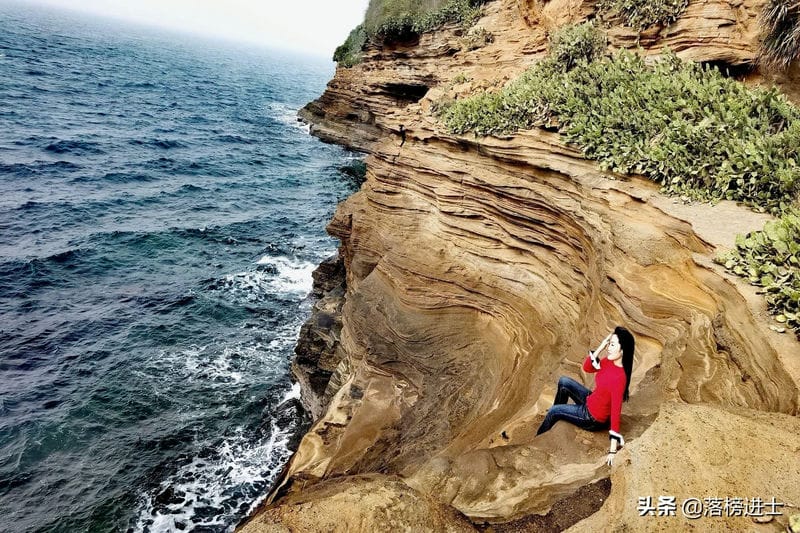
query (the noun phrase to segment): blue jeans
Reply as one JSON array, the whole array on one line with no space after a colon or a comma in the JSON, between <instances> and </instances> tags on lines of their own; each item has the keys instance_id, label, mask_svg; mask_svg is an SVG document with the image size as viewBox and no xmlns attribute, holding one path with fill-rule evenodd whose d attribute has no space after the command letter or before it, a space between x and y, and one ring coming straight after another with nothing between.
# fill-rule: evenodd
<instances>
[{"instance_id":1,"label":"blue jeans","mask_svg":"<svg viewBox=\"0 0 800 533\"><path fill-rule=\"evenodd\" d=\"M586 430L593 431L607 429L608 424L598 422L592 418L586 405L586 399L591 391L573 379L566 377L560 377L553 406L549 409L545 418L537 431L537 436L551 429L558 420L564 420ZM567 403L570 398L576 403L573 404Z\"/></svg>"}]
</instances>

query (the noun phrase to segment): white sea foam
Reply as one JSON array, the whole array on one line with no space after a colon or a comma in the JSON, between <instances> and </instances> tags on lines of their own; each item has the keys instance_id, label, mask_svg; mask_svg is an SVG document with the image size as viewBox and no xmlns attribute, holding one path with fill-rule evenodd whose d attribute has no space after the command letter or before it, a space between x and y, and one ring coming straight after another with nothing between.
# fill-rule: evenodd
<instances>
[{"instance_id":1,"label":"white sea foam","mask_svg":"<svg viewBox=\"0 0 800 533\"><path fill-rule=\"evenodd\" d=\"M191 460L163 479L157 488L141 494L134 529L137 533L170 532L203 528L229 532L233 531L236 519L240 518L241 505L246 502L250 507L248 514L266 497L268 489L292 453L288 446L294 430L293 423L281 429L273 418L262 438L239 428L212 449L210 443L197 442L198 453ZM278 358L285 358L295 343L300 328L301 316L270 332L272 338L268 343L242 342L227 346L194 346L170 353L162 353L158 360L160 364L181 373L189 380L198 380L229 395L231 391L247 385L243 382L259 375L257 368L267 366L274 368ZM293 398L299 397L299 386L295 385L285 392L273 410L278 410ZM172 492L173 497L158 498L168 490Z\"/></svg>"},{"instance_id":2,"label":"white sea foam","mask_svg":"<svg viewBox=\"0 0 800 533\"><path fill-rule=\"evenodd\" d=\"M134 526L136 533L161 532L205 528L231 532L245 502L249 506L248 515L263 501L270 486L292 453L288 447L295 429L293 423L281 428L273 419L261 438L242 429L227 436L217 445L200 442L196 444L197 454L186 463L164 477L158 487L141 495ZM200 381L216 393L230 395L232 390L241 390L264 374L263 368L276 369L287 360L297 339L304 316L298 315L268 332L264 339L240 339L227 345L214 344L198 345L169 352L163 352L153 359L149 372L176 372L191 381ZM281 256L263 256L257 262L257 267L252 271L226 276L221 288L240 298L258 300L268 294L295 297L300 301L311 291L314 264ZM287 403L300 397L300 386L295 384L283 394L275 409L288 408Z\"/></svg>"},{"instance_id":3,"label":"white sea foam","mask_svg":"<svg viewBox=\"0 0 800 533\"><path fill-rule=\"evenodd\" d=\"M302 299L312 290L313 282L312 273L316 266L310 262L293 260L286 257L278 257L264 256L258 261L257 265L273 267L225 275L223 279L223 287L230 291L236 296L250 302L257 302L270 295L286 298Z\"/></svg>"},{"instance_id":4,"label":"white sea foam","mask_svg":"<svg viewBox=\"0 0 800 533\"><path fill-rule=\"evenodd\" d=\"M312 274L315 268L314 264L309 262L292 260L286 257L273 257L266 255L257 261L259 265L271 265L276 268L277 274L273 278L269 280L270 285L275 291L291 294L305 296L312 290L313 282Z\"/></svg>"},{"instance_id":5,"label":"white sea foam","mask_svg":"<svg viewBox=\"0 0 800 533\"><path fill-rule=\"evenodd\" d=\"M244 367L260 364L268 363L270 358L274 358L260 343L250 345L242 344L221 347L192 346L171 357L183 362L187 380L202 380L207 383L228 384L236 384L242 381L243 377L242 371Z\"/></svg>"},{"instance_id":6,"label":"white sea foam","mask_svg":"<svg viewBox=\"0 0 800 533\"><path fill-rule=\"evenodd\" d=\"M284 103L273 103L268 105L272 118L273 118L283 124L297 128L308 134L310 130L310 126L302 121L299 121L297 115L298 109L290 106Z\"/></svg>"},{"instance_id":7,"label":"white sea foam","mask_svg":"<svg viewBox=\"0 0 800 533\"><path fill-rule=\"evenodd\" d=\"M158 377L166 373L190 381L202 381L205 387L219 388L222 393L229 394L232 386L248 387L254 380L262 380L272 372L279 372L290 356L297 341L304 316L297 315L284 323L264 332L268 338L257 340L250 338L236 340L226 344L193 345L174 350L163 350L153 354L143 367L132 370L141 380L158 381ZM165 393L156 389L152 393L159 394ZM249 333L243 324L243 334Z\"/></svg>"},{"instance_id":8,"label":"white sea foam","mask_svg":"<svg viewBox=\"0 0 800 533\"><path fill-rule=\"evenodd\" d=\"M265 345L270 352L291 354L297 342L304 318L298 315L294 320L279 327L273 331L273 338Z\"/></svg>"},{"instance_id":9,"label":"white sea foam","mask_svg":"<svg viewBox=\"0 0 800 533\"><path fill-rule=\"evenodd\" d=\"M286 393L284 397L279 404L279 406L284 404L289 401L293 399L301 399L301 388L299 383L293 383L292 388Z\"/></svg>"},{"instance_id":10,"label":"white sea foam","mask_svg":"<svg viewBox=\"0 0 800 533\"><path fill-rule=\"evenodd\" d=\"M136 525L134 531L142 533L188 530L200 527L214 527L232 531L236 525L224 526L231 523L231 514L236 512L243 492L248 494L252 503L247 514L253 511L266 495L266 489L272 483L291 454L289 449L290 431L281 429L273 420L268 436L252 444L241 428L223 441L211 458L195 458L163 481L157 489L142 497ZM169 489L175 494L168 502L157 503L156 497Z\"/></svg>"},{"instance_id":11,"label":"white sea foam","mask_svg":"<svg viewBox=\"0 0 800 533\"><path fill-rule=\"evenodd\" d=\"M226 275L223 280L226 288L236 296L251 302L257 301L274 291L270 290L270 280L272 273L265 271L250 271Z\"/></svg>"}]
</instances>

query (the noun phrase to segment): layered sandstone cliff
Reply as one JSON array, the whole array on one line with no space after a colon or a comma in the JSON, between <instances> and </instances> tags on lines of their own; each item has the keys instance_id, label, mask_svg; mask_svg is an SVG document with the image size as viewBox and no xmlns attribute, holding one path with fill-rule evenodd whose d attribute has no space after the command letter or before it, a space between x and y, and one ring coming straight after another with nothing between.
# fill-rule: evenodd
<instances>
[{"instance_id":1,"label":"layered sandstone cliff","mask_svg":"<svg viewBox=\"0 0 800 533\"><path fill-rule=\"evenodd\" d=\"M787 506L766 525L756 525L752 517L639 517L638 498L764 498L800 506L800 342L771 330L764 302L753 288L723 272L711 259L741 232L762 228L765 217L731 204L686 205L664 196L646 179L605 174L554 132L533 129L504 139L449 135L431 114L431 104L440 98L504 83L544 55L548 30L593 14L593 3L574 0L496 0L488 3L478 25L492 34L495 41L473 51L455 26L423 36L417 41L370 49L362 65L338 70L324 95L302 112L317 136L367 152L367 182L339 208L327 229L341 240L342 286L333 260L318 285L324 294L294 366L315 420L267 503L241 531L320 530L563 530L643 530L779 528L798 510ZM570 375L592 385L579 366L586 352L616 324L624 324L636 335L637 347L630 402L624 405L622 429L628 443L611 469L604 464L608 435L587 433L563 423L538 438L533 434L551 401L558 375ZM685 58L742 66L755 58L759 1L693 1L677 24L638 36L638 43L648 55L668 45ZM612 46L636 46L637 34L616 26L609 31Z\"/></svg>"}]
</instances>

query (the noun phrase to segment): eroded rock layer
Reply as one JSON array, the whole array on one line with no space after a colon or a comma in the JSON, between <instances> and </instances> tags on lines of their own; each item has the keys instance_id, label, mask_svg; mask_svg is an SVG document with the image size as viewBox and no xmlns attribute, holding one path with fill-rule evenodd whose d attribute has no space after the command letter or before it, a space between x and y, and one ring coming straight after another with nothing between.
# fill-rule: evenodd
<instances>
[{"instance_id":1,"label":"eroded rock layer","mask_svg":"<svg viewBox=\"0 0 800 533\"><path fill-rule=\"evenodd\" d=\"M313 295L316 299L310 319L302 326L295 350L295 357L292 363L292 371L301 386L301 401L314 420L319 418L330 399L326 394L333 373L342 357L339 347L339 340L342 324L342 309L345 291L345 274L343 262L338 254L327 259L317 267L313 273Z\"/></svg>"},{"instance_id":2,"label":"eroded rock layer","mask_svg":"<svg viewBox=\"0 0 800 533\"><path fill-rule=\"evenodd\" d=\"M479 24L494 35L494 43L471 51L455 27L420 37L420 41L370 50L363 65L339 70L324 95L303 112L318 136L368 152L366 184L339 207L327 230L338 239L347 282L338 299L319 304L330 312L336 335L318 337L336 356L316 356L326 381L300 380L318 396L315 424L304 437L269 505L243 531L291 527L327 530L326 513L347 502L356 508L339 529L418 528L420 516L397 503L408 497L440 520L427 528L459 530L472 524L505 523L547 513L552 505L611 475L611 495L600 510L574 527L598 530L620 515L631 530L664 528L666 521L636 521L636 497L674 492L674 496L771 496L800 504L799 483L770 484L770 478L800 473L796 434L800 372L800 343L770 330L762 299L711 261L740 232L761 228L765 218L731 204L685 206L661 195L653 184L639 177L623 178L602 172L554 133L536 129L503 139L448 135L429 113L435 99L508 80L542 55L549 29L591 15L593 3L557 1L546 2L490 1ZM586 433L563 423L538 438L533 433L551 401L558 376L569 375L593 385L579 369L586 352L619 323L633 331L637 346L630 401L623 407L623 431L628 442L611 471L604 463L608 435ZM754 57L756 3L691 3L681 21L640 43L655 50L667 43L690 59L746 64ZM297 362L303 376L313 375L314 356ZM613 44L628 47L624 28L611 33ZM716 530L721 522L695 522L695 527ZM690 468L668 468L663 457ZM759 450L748 455L746 442Z\"/></svg>"}]
</instances>

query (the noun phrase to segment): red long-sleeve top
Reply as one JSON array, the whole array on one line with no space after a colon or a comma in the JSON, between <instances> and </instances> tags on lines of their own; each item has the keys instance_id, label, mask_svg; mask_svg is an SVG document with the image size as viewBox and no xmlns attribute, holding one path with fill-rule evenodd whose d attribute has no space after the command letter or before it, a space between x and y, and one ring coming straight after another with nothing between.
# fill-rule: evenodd
<instances>
[{"instance_id":1,"label":"red long-sleeve top","mask_svg":"<svg viewBox=\"0 0 800 533\"><path fill-rule=\"evenodd\" d=\"M583 365L583 370L589 373L596 373L594 391L587 397L586 404L590 414L597 422L605 422L610 418L610 429L616 433L620 432L620 421L623 398L627 379L624 369L605 358L600 361L600 370L595 369L592 365L591 358L587 357Z\"/></svg>"}]
</instances>

